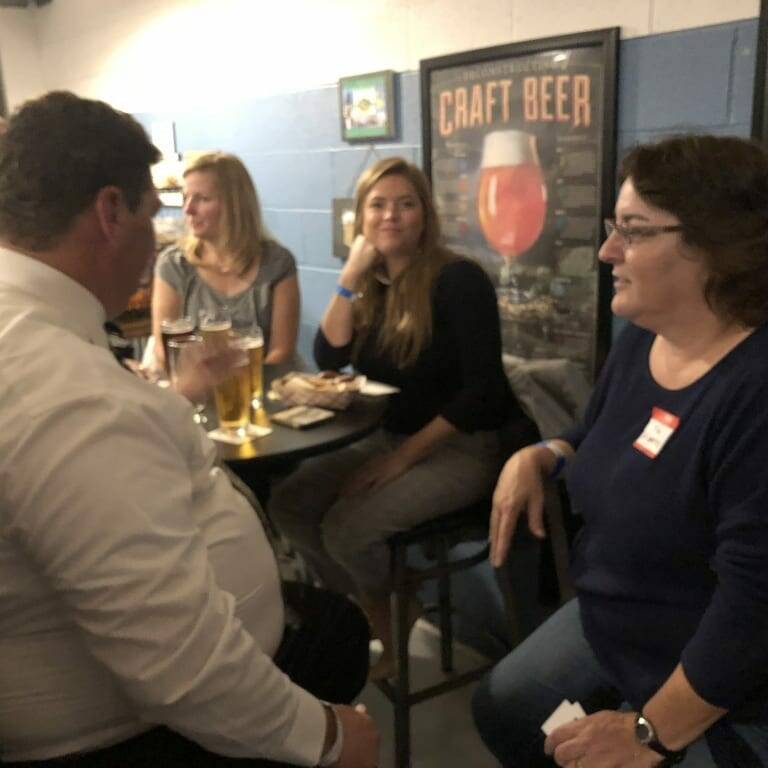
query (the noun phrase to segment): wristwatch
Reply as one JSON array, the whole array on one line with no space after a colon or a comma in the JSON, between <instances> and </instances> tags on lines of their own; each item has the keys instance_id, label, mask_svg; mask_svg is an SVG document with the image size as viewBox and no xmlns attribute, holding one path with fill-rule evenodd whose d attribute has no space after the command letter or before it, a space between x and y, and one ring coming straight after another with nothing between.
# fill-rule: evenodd
<instances>
[{"instance_id":1,"label":"wristwatch","mask_svg":"<svg viewBox=\"0 0 768 768\"><path fill-rule=\"evenodd\" d=\"M333 743L326 753L322 755L318 765L322 768L332 765L337 762L341 754L343 747L343 727L338 714L331 704L323 702L323 706L330 714L334 718L336 727L336 736Z\"/></svg>"},{"instance_id":2,"label":"wristwatch","mask_svg":"<svg viewBox=\"0 0 768 768\"><path fill-rule=\"evenodd\" d=\"M650 721L642 713L638 713L635 719L635 736L640 743L656 752L660 755L665 758L663 765L673 765L681 762L685 757L686 753L686 749L675 751L671 750L664 746L658 739L655 729Z\"/></svg>"}]
</instances>

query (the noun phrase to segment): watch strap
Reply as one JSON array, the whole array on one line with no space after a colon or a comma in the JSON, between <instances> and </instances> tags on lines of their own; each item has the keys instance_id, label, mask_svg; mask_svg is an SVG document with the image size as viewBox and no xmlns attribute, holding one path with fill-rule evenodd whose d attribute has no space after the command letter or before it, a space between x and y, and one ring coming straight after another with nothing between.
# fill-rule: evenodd
<instances>
[{"instance_id":1,"label":"watch strap","mask_svg":"<svg viewBox=\"0 0 768 768\"><path fill-rule=\"evenodd\" d=\"M687 750L670 750L659 741L656 734L656 730L651 721L640 712L635 719L636 734L640 743L656 752L664 758L664 760L661 766L668 766L678 764L685 758ZM650 733L650 738L646 740L640 738L637 732L638 726L644 727Z\"/></svg>"}]
</instances>

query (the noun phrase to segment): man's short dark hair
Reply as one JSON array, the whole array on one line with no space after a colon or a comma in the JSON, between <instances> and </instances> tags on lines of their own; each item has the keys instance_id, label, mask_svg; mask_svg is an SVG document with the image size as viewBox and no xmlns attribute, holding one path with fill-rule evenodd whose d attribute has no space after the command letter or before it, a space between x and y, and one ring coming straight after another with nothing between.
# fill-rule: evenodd
<instances>
[{"instance_id":1,"label":"man's short dark hair","mask_svg":"<svg viewBox=\"0 0 768 768\"><path fill-rule=\"evenodd\" d=\"M116 110L104 102L81 98L69 92L57 91L27 102L11 117L6 132L0 136L0 236L20 247L36 251L50 247L69 229L75 218L90 205L101 188L113 185L121 190L131 211L138 209L143 194L151 184L149 166L159 159L159 153L140 124L130 115Z\"/></svg>"}]
</instances>

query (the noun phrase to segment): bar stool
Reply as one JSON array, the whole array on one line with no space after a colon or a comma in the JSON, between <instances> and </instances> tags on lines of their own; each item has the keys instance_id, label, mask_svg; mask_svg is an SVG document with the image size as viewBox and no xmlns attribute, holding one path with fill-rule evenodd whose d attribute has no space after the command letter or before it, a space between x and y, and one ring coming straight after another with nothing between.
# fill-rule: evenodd
<instances>
[{"instance_id":1,"label":"bar stool","mask_svg":"<svg viewBox=\"0 0 768 768\"><path fill-rule=\"evenodd\" d=\"M410 710L413 705L456 689L482 677L496 662L490 660L462 673L453 674L453 639L451 581L453 574L469 569L486 560L489 554L488 533L491 499L485 498L477 503L392 536L389 540L394 607L393 618L397 665L395 678L376 681L376 685L394 705L395 763L396 768L409 768L411 756L410 727ZM408 647L410 630L409 603L421 584L437 580L441 659L442 671L451 675L448 679L415 691L411 690ZM510 572L514 570L515 560L526 547L537 546L532 538L521 530L516 536L507 563L495 570L496 579L503 596L509 638L512 648L523 639L514 580ZM549 533L553 547L556 574L562 603L571 593L567 573L567 546L561 516L559 489L552 483L547 491L545 508ZM410 546L421 546L434 565L416 571L407 567L407 553ZM466 542L482 542L482 546L472 554L449 560L449 551L458 544Z\"/></svg>"}]
</instances>

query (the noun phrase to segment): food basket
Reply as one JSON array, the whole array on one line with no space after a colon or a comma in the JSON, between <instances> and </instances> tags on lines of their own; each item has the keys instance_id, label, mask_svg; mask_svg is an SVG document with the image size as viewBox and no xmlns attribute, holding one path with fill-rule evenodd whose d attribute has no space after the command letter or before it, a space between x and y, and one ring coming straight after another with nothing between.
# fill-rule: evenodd
<instances>
[{"instance_id":1,"label":"food basket","mask_svg":"<svg viewBox=\"0 0 768 768\"><path fill-rule=\"evenodd\" d=\"M349 406L355 394L364 384L367 378L350 374L340 374L334 371L327 371L315 374L292 372L272 381L271 395L278 398L287 405L310 405L337 410L344 410Z\"/></svg>"}]
</instances>

